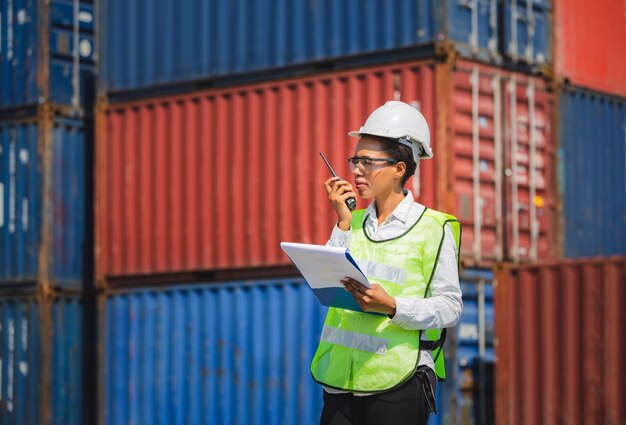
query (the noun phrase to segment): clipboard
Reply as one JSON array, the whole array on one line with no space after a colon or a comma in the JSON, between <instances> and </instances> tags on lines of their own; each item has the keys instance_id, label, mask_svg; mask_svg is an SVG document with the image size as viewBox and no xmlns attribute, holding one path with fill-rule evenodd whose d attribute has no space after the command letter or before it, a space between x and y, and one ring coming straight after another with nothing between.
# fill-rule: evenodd
<instances>
[{"instance_id":1,"label":"clipboard","mask_svg":"<svg viewBox=\"0 0 626 425\"><path fill-rule=\"evenodd\" d=\"M384 315L376 312L364 312L359 306L352 296L339 281L347 276L357 281L367 288L372 286L365 275L349 252L347 248L329 247L330 246L284 242L280 243L281 248L298 269L320 303L325 306L345 309L369 314Z\"/></svg>"}]
</instances>

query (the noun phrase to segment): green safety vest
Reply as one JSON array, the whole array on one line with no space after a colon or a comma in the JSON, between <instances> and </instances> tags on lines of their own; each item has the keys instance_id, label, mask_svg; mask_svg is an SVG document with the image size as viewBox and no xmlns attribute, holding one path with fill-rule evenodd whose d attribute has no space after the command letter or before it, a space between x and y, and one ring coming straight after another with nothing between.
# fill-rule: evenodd
<instances>
[{"instance_id":1,"label":"green safety vest","mask_svg":"<svg viewBox=\"0 0 626 425\"><path fill-rule=\"evenodd\" d=\"M442 348L446 330L407 330L391 323L387 316L359 312L331 307L327 314L319 344L311 365L311 372L315 381L332 388L357 392L378 392L387 391L400 385L414 375L419 362L421 348L431 350L435 364L435 371L439 379L446 379ZM439 256L444 237L444 227L446 223L450 224L455 239L457 256L460 251L461 227L459 222L454 216L426 208L416 223L401 236L383 241L372 241L364 231L365 210L353 211L351 224L352 232L348 248L368 279L379 284L392 297L409 297L426 298L429 293L429 287Z\"/></svg>"}]
</instances>

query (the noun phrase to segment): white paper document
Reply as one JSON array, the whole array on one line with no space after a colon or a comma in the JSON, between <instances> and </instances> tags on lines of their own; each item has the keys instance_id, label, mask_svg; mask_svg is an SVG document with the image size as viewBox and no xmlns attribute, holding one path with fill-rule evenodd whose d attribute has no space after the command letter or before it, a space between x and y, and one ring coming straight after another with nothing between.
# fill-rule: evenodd
<instances>
[{"instance_id":1,"label":"white paper document","mask_svg":"<svg viewBox=\"0 0 626 425\"><path fill-rule=\"evenodd\" d=\"M358 311L362 311L352 296L339 281L347 276L357 281L368 288L372 287L368 280L346 248L331 247L318 245L285 242L281 242L281 247L298 269L322 305L335 307Z\"/></svg>"}]
</instances>

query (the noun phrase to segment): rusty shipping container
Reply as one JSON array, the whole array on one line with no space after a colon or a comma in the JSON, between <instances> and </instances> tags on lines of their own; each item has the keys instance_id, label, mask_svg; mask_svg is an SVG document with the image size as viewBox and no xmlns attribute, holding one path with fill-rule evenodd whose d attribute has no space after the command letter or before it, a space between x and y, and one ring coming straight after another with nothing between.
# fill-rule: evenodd
<instances>
[{"instance_id":1,"label":"rusty shipping container","mask_svg":"<svg viewBox=\"0 0 626 425\"><path fill-rule=\"evenodd\" d=\"M608 257L593 259L554 261L531 265L505 265L497 270L495 331L496 335L496 424L551 424L586 425L601 424L612 425L623 424L626 416L626 332L626 257Z\"/></svg>"},{"instance_id":2,"label":"rusty shipping container","mask_svg":"<svg viewBox=\"0 0 626 425\"><path fill-rule=\"evenodd\" d=\"M354 142L345 133L360 126L372 109L391 99L400 99L419 107L431 125L435 159L421 162L418 177L407 183L422 204L456 214L463 223L463 259L468 266L504 258L523 260L553 256L554 200L550 119L552 99L541 80L469 62L442 64L426 61L324 74L256 85L215 90L99 107L96 122L96 255L98 280L106 277L251 267L283 266L290 264L279 248L280 240L324 244L335 222L322 183L329 175L317 152L324 151L340 175L350 175L346 160L353 152Z\"/></svg>"},{"instance_id":3,"label":"rusty shipping container","mask_svg":"<svg viewBox=\"0 0 626 425\"><path fill-rule=\"evenodd\" d=\"M9 110L20 107L36 105L48 101L72 113L89 111L94 91L94 75L96 56L94 37L95 25L93 0L8 0L0 2L0 109Z\"/></svg>"},{"instance_id":4,"label":"rusty shipping container","mask_svg":"<svg viewBox=\"0 0 626 425\"><path fill-rule=\"evenodd\" d=\"M62 295L54 296L31 293L0 297L0 423L4 425L65 425L82 424L87 394L83 385L83 341L84 319L82 298L75 295Z\"/></svg>"},{"instance_id":5,"label":"rusty shipping container","mask_svg":"<svg viewBox=\"0 0 626 425\"><path fill-rule=\"evenodd\" d=\"M88 157L91 147L91 124L84 120L39 111L38 115L0 121L0 290L5 291L18 286L24 288L40 285L65 289L82 289L87 266L92 259L84 255L86 242L92 226L87 219L88 206L91 198L89 186Z\"/></svg>"},{"instance_id":6,"label":"rusty shipping container","mask_svg":"<svg viewBox=\"0 0 626 425\"><path fill-rule=\"evenodd\" d=\"M555 68L559 77L579 86L626 97L626 56L624 52L626 48L626 2L619 0L603 1L600 8L597 3L581 0L556 0L554 4L555 36Z\"/></svg>"}]
</instances>

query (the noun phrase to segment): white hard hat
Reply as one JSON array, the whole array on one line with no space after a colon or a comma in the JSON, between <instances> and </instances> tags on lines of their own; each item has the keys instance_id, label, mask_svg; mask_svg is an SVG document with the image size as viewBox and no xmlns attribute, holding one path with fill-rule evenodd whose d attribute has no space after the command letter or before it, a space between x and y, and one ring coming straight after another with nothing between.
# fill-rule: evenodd
<instances>
[{"instance_id":1,"label":"white hard hat","mask_svg":"<svg viewBox=\"0 0 626 425\"><path fill-rule=\"evenodd\" d=\"M395 139L401 143L412 148L413 156L416 162L421 158L431 158L433 155L430 145L430 133L428 124L425 118L417 109L406 103L399 101L388 101L370 114L365 123L358 131L352 131L347 134L353 137L360 137L366 135L371 135Z\"/></svg>"}]
</instances>

